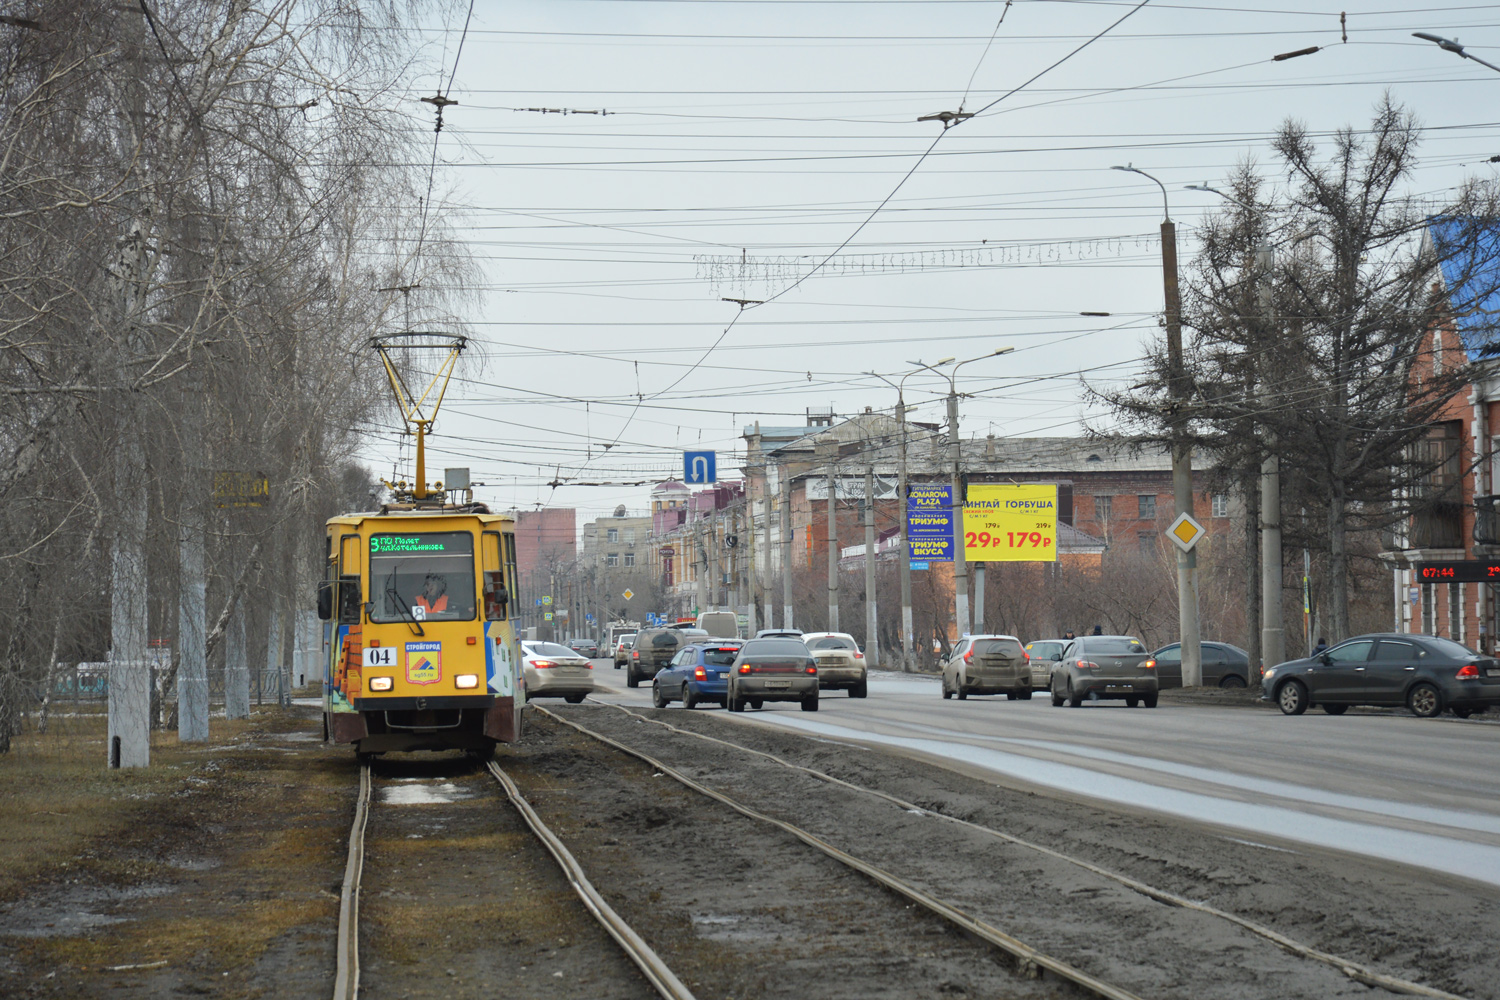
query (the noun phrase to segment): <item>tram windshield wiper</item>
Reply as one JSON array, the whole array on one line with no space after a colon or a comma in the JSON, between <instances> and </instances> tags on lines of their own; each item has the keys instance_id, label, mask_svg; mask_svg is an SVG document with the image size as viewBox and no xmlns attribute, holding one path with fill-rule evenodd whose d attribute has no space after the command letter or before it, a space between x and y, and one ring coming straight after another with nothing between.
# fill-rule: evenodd
<instances>
[{"instance_id":1,"label":"tram windshield wiper","mask_svg":"<svg viewBox=\"0 0 1500 1000\"><path fill-rule=\"evenodd\" d=\"M420 623L402 600L395 586L396 571L393 569L387 580L385 591L388 601L397 609L397 613L409 626L416 636L425 636L425 632Z\"/></svg>"}]
</instances>

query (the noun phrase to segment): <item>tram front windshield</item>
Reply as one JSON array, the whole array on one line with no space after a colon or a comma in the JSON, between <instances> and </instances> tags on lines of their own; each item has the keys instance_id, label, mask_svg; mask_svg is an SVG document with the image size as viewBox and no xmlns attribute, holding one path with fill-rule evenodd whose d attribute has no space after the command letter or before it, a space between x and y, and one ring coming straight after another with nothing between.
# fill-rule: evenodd
<instances>
[{"instance_id":1,"label":"tram front windshield","mask_svg":"<svg viewBox=\"0 0 1500 1000\"><path fill-rule=\"evenodd\" d=\"M475 616L475 588L473 562L473 536L466 532L377 534L370 537L370 558L372 621L383 622L438 620L472 620Z\"/></svg>"}]
</instances>

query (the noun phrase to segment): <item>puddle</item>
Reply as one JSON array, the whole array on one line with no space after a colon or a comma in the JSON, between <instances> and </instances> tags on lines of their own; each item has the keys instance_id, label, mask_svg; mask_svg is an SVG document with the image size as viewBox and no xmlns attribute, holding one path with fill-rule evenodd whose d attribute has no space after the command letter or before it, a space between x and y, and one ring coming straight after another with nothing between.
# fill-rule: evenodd
<instances>
[{"instance_id":1,"label":"puddle","mask_svg":"<svg viewBox=\"0 0 1500 1000\"><path fill-rule=\"evenodd\" d=\"M170 886L148 886L126 888L102 888L91 886L72 886L46 898L27 899L14 904L0 914L0 936L33 938L67 937L78 936L92 929L130 921L140 914L140 907L131 907L125 915L102 912L118 905L169 894L173 891Z\"/></svg>"},{"instance_id":2,"label":"puddle","mask_svg":"<svg viewBox=\"0 0 1500 1000\"><path fill-rule=\"evenodd\" d=\"M380 801L394 805L410 805L443 804L472 798L474 793L464 789L451 782L417 784L413 782L382 788Z\"/></svg>"},{"instance_id":3,"label":"puddle","mask_svg":"<svg viewBox=\"0 0 1500 1000\"><path fill-rule=\"evenodd\" d=\"M732 915L708 914L689 914L695 930L700 938L719 941L751 941L762 942L775 939L779 931L763 920Z\"/></svg>"}]
</instances>

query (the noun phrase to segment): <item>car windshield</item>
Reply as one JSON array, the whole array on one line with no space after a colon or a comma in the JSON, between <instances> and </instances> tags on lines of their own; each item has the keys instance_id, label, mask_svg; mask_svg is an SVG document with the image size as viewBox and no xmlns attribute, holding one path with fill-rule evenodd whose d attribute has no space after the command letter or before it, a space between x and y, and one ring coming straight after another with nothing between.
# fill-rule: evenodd
<instances>
[{"instance_id":1,"label":"car windshield","mask_svg":"<svg viewBox=\"0 0 1500 1000\"><path fill-rule=\"evenodd\" d=\"M740 651L739 647L727 646L725 647L710 647L705 649L703 653L703 661L706 665L715 666L727 666L732 664Z\"/></svg>"},{"instance_id":2,"label":"car windshield","mask_svg":"<svg viewBox=\"0 0 1500 1000\"><path fill-rule=\"evenodd\" d=\"M545 657L576 657L576 651L560 644L549 642L535 642L527 646L533 655Z\"/></svg>"},{"instance_id":3,"label":"car windshield","mask_svg":"<svg viewBox=\"0 0 1500 1000\"><path fill-rule=\"evenodd\" d=\"M1022 648L1018 640L1010 639L981 639L974 642L974 651L980 655L994 655L1010 657L1016 657L1022 655Z\"/></svg>"},{"instance_id":4,"label":"car windshield","mask_svg":"<svg viewBox=\"0 0 1500 1000\"><path fill-rule=\"evenodd\" d=\"M808 648L814 650L857 650L857 646L851 639L840 636L828 636L821 638L815 639L807 643Z\"/></svg>"},{"instance_id":5,"label":"car windshield","mask_svg":"<svg viewBox=\"0 0 1500 1000\"><path fill-rule=\"evenodd\" d=\"M752 656L785 657L807 657L808 649L802 641L794 639L763 639L749 641L742 650L747 659Z\"/></svg>"},{"instance_id":6,"label":"car windshield","mask_svg":"<svg viewBox=\"0 0 1500 1000\"><path fill-rule=\"evenodd\" d=\"M1465 646L1453 640L1437 637L1431 637L1421 640L1424 644L1435 652L1441 655L1456 659L1465 659L1474 658L1480 655Z\"/></svg>"},{"instance_id":7,"label":"car windshield","mask_svg":"<svg viewBox=\"0 0 1500 1000\"><path fill-rule=\"evenodd\" d=\"M1102 653L1109 654L1143 654L1147 651L1138 640L1126 637L1089 637L1079 642L1079 647L1092 654Z\"/></svg>"}]
</instances>

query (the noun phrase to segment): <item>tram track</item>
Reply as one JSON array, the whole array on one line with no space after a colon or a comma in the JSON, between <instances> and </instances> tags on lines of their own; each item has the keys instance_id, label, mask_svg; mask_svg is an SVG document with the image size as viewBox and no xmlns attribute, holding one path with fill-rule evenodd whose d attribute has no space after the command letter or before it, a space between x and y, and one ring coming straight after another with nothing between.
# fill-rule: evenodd
<instances>
[{"instance_id":1,"label":"tram track","mask_svg":"<svg viewBox=\"0 0 1500 1000\"><path fill-rule=\"evenodd\" d=\"M978 823L935 810L741 744L685 729L618 705L601 703L639 721L689 737L760 758L825 783L883 801L908 813L930 817L1061 862L1110 881L1154 901L1213 917L1275 945L1290 955L1333 969L1357 984L1400 996L1414 996L1442 1000L1464 1000L1460 996L1428 985L1380 973L1359 962L1306 945L1260 923L1132 878L1091 862ZM850 856L803 829L749 807L673 769L657 757L613 739L536 705L537 710L561 723L655 767L673 779L742 813L777 827L920 904L969 933L974 933L1015 957L1021 969L1044 968L1100 997L1135 997L1130 992L1083 973L1064 962L1044 954L882 870Z\"/></svg>"},{"instance_id":2,"label":"tram track","mask_svg":"<svg viewBox=\"0 0 1500 1000\"><path fill-rule=\"evenodd\" d=\"M531 807L515 783L496 762L489 761L486 768L526 826L553 859L583 906L664 1000L697 1000L692 992L634 929L614 910L594 886L583 869L562 841ZM375 785L370 763L360 765L360 782L350 834L344 879L341 892L336 949L334 1000L358 1000L361 975L360 952L360 905L366 853L366 837Z\"/></svg>"},{"instance_id":3,"label":"tram track","mask_svg":"<svg viewBox=\"0 0 1500 1000\"><path fill-rule=\"evenodd\" d=\"M1043 970L1104 1000L1144 1000L1138 994L1099 979L1064 961L1030 946L1003 931L877 866L864 861L836 847L802 828L749 807L725 794L698 782L653 756L558 715L536 705L539 712L556 721L651 766L686 787L726 806L743 816L775 828L950 923L965 935L987 944L1014 959L1016 971L1022 976L1038 978Z\"/></svg>"}]
</instances>

